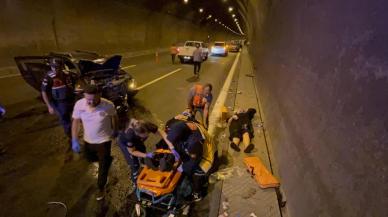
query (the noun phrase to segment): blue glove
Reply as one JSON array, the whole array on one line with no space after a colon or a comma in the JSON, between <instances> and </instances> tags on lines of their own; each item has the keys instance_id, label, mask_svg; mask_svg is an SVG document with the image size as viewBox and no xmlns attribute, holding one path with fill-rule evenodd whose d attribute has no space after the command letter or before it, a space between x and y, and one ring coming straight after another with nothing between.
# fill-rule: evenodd
<instances>
[{"instance_id":1,"label":"blue glove","mask_svg":"<svg viewBox=\"0 0 388 217\"><path fill-rule=\"evenodd\" d=\"M154 155L153 152L148 152L150 153L146 153L146 157L149 158L153 158Z\"/></svg>"},{"instance_id":2,"label":"blue glove","mask_svg":"<svg viewBox=\"0 0 388 217\"><path fill-rule=\"evenodd\" d=\"M78 153L80 152L80 145L77 139L72 139L72 148L73 152Z\"/></svg>"},{"instance_id":3,"label":"blue glove","mask_svg":"<svg viewBox=\"0 0 388 217\"><path fill-rule=\"evenodd\" d=\"M177 171L182 173L183 171L182 163L177 169Z\"/></svg>"},{"instance_id":4,"label":"blue glove","mask_svg":"<svg viewBox=\"0 0 388 217\"><path fill-rule=\"evenodd\" d=\"M172 149L171 151L174 156L176 162L177 161L181 158L180 157L178 153L175 149Z\"/></svg>"}]
</instances>

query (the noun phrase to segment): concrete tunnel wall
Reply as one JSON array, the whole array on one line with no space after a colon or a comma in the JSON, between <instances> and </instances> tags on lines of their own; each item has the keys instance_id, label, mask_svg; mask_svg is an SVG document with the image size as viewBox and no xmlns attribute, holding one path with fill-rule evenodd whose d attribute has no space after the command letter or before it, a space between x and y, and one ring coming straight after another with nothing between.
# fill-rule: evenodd
<instances>
[{"instance_id":1,"label":"concrete tunnel wall","mask_svg":"<svg viewBox=\"0 0 388 217\"><path fill-rule=\"evenodd\" d=\"M317 1L305 0L260 0L258 1L241 1L246 8L246 13L251 56L254 63L266 129L274 150L282 186L287 199L287 209L290 217L377 217L388 216L388 171L388 37L388 5L386 1L336 0Z\"/></svg>"},{"instance_id":2,"label":"concrete tunnel wall","mask_svg":"<svg viewBox=\"0 0 388 217\"><path fill-rule=\"evenodd\" d=\"M0 66L14 66L13 57L19 55L30 55L43 54L52 51L90 50L106 54L118 52L125 52L161 48L167 48L171 43L182 42L186 40L206 40L209 34L212 40L227 38L231 36L219 28L196 25L189 21L180 19L168 14L149 10L129 1L114 0L110 1L74 0L2 0L0 10Z\"/></svg>"}]
</instances>

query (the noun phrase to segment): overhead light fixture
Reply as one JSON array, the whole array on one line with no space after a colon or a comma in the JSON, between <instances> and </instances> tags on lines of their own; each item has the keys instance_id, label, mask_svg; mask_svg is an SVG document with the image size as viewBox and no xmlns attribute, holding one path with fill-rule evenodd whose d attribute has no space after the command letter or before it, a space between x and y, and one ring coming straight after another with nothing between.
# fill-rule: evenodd
<instances>
[{"instance_id":1,"label":"overhead light fixture","mask_svg":"<svg viewBox=\"0 0 388 217\"><path fill-rule=\"evenodd\" d=\"M235 18L234 21L237 21L237 18Z\"/></svg>"},{"instance_id":2,"label":"overhead light fixture","mask_svg":"<svg viewBox=\"0 0 388 217\"><path fill-rule=\"evenodd\" d=\"M213 16L211 15L212 14L208 15L207 19L209 19Z\"/></svg>"},{"instance_id":3,"label":"overhead light fixture","mask_svg":"<svg viewBox=\"0 0 388 217\"><path fill-rule=\"evenodd\" d=\"M219 20L217 19L213 20L216 22Z\"/></svg>"},{"instance_id":4,"label":"overhead light fixture","mask_svg":"<svg viewBox=\"0 0 388 217\"><path fill-rule=\"evenodd\" d=\"M203 8L199 8L199 12L202 13L204 11Z\"/></svg>"},{"instance_id":5,"label":"overhead light fixture","mask_svg":"<svg viewBox=\"0 0 388 217\"><path fill-rule=\"evenodd\" d=\"M233 19L236 15L234 14L232 14Z\"/></svg>"},{"instance_id":6,"label":"overhead light fixture","mask_svg":"<svg viewBox=\"0 0 388 217\"><path fill-rule=\"evenodd\" d=\"M183 1L186 5L188 2L188 0L183 0Z\"/></svg>"},{"instance_id":7,"label":"overhead light fixture","mask_svg":"<svg viewBox=\"0 0 388 217\"><path fill-rule=\"evenodd\" d=\"M230 6L228 9L229 12L231 12L235 9L234 8Z\"/></svg>"}]
</instances>

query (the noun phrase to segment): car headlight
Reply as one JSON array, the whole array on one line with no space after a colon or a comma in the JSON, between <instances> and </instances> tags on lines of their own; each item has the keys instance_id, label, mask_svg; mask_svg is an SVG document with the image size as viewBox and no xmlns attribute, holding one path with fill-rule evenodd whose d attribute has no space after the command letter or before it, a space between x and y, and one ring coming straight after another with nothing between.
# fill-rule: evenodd
<instances>
[{"instance_id":1,"label":"car headlight","mask_svg":"<svg viewBox=\"0 0 388 217\"><path fill-rule=\"evenodd\" d=\"M129 90L133 90L137 89L137 81L136 83L135 79L130 79L128 82L128 88Z\"/></svg>"}]
</instances>

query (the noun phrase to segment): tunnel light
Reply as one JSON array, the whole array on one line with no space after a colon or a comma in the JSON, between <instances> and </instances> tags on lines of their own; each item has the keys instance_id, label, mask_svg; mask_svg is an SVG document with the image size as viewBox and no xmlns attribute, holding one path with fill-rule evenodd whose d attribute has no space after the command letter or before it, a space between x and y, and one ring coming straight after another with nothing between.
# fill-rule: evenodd
<instances>
[{"instance_id":1,"label":"tunnel light","mask_svg":"<svg viewBox=\"0 0 388 217\"><path fill-rule=\"evenodd\" d=\"M213 20L216 22L219 20L217 19Z\"/></svg>"},{"instance_id":2,"label":"tunnel light","mask_svg":"<svg viewBox=\"0 0 388 217\"><path fill-rule=\"evenodd\" d=\"M213 16L211 15L212 14L208 15L207 19L209 19Z\"/></svg>"},{"instance_id":3,"label":"tunnel light","mask_svg":"<svg viewBox=\"0 0 388 217\"><path fill-rule=\"evenodd\" d=\"M184 4L187 4L189 0L183 0Z\"/></svg>"},{"instance_id":4,"label":"tunnel light","mask_svg":"<svg viewBox=\"0 0 388 217\"><path fill-rule=\"evenodd\" d=\"M233 19L236 15L234 14L232 14Z\"/></svg>"},{"instance_id":5,"label":"tunnel light","mask_svg":"<svg viewBox=\"0 0 388 217\"><path fill-rule=\"evenodd\" d=\"M234 21L237 21L237 18L235 18Z\"/></svg>"},{"instance_id":6,"label":"tunnel light","mask_svg":"<svg viewBox=\"0 0 388 217\"><path fill-rule=\"evenodd\" d=\"M204 11L203 8L199 8L199 12L202 13Z\"/></svg>"},{"instance_id":7,"label":"tunnel light","mask_svg":"<svg viewBox=\"0 0 388 217\"><path fill-rule=\"evenodd\" d=\"M234 8L230 6L228 9L229 12L231 12L235 9Z\"/></svg>"}]
</instances>

